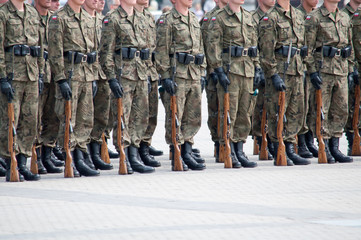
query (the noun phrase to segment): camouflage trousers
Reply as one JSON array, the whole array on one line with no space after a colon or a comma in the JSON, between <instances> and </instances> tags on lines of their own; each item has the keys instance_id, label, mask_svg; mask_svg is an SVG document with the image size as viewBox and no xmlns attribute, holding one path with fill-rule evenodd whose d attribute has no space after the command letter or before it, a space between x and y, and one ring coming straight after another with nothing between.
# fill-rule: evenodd
<instances>
[{"instance_id":1,"label":"camouflage trousers","mask_svg":"<svg viewBox=\"0 0 361 240\"><path fill-rule=\"evenodd\" d=\"M14 126L16 130L16 135L14 139L15 143L14 151L16 155L21 153L28 157L30 157L37 130L38 102L39 97L38 88L38 81L27 81L21 82L17 81L13 81L12 86L15 91L14 98L12 102L14 107L14 119L15 121ZM6 97L4 94L0 94L0 100L1 104L0 113L0 156L8 158L10 157L8 150L8 131L9 127L8 108L8 102Z\"/></svg>"},{"instance_id":2,"label":"camouflage trousers","mask_svg":"<svg viewBox=\"0 0 361 240\"><path fill-rule=\"evenodd\" d=\"M110 112L110 97L111 91L109 87L108 82L103 80L99 80L98 82L97 80L98 89L97 93L93 100L94 110L94 123L93 128L90 135L91 141L102 143L102 141L101 137L103 133L106 129L108 125L109 118Z\"/></svg>"},{"instance_id":3,"label":"camouflage trousers","mask_svg":"<svg viewBox=\"0 0 361 240\"><path fill-rule=\"evenodd\" d=\"M112 93L110 93L110 106L109 110L108 123L107 125L104 133L106 138L109 139L111 131L113 131L113 128L116 123L115 122L116 120L114 115L112 114L116 111L116 104L114 107L112 104L112 99L114 98Z\"/></svg>"},{"instance_id":4,"label":"camouflage trousers","mask_svg":"<svg viewBox=\"0 0 361 240\"><path fill-rule=\"evenodd\" d=\"M148 144L149 145L151 145L152 137L156 128L157 124L158 108L158 82L157 80L151 82L151 91L148 96L149 100L149 111L148 126L144 135L142 139L142 141Z\"/></svg>"},{"instance_id":5,"label":"camouflage trousers","mask_svg":"<svg viewBox=\"0 0 361 240\"><path fill-rule=\"evenodd\" d=\"M39 100L38 121L38 125L37 140L36 144L45 146L50 147L55 147L56 143L59 126L59 121L54 111L55 107L55 82L51 81L53 82L48 83L44 83L44 88Z\"/></svg>"},{"instance_id":6,"label":"camouflage trousers","mask_svg":"<svg viewBox=\"0 0 361 240\"><path fill-rule=\"evenodd\" d=\"M178 140L179 144L184 144L184 142L194 143L193 137L197 134L201 126L201 86L199 81L190 80L186 79L176 78L177 88L176 92L177 104L177 111L179 123L179 138ZM166 132L165 134L166 144L172 144L171 132L172 128L171 124L170 95L166 92L164 92L163 99L164 104L166 113L165 128Z\"/></svg>"},{"instance_id":7,"label":"camouflage trousers","mask_svg":"<svg viewBox=\"0 0 361 240\"><path fill-rule=\"evenodd\" d=\"M304 86L304 104L304 116L302 128L298 134L300 135L302 134L306 134L308 131L316 128L316 123L317 115L316 113L317 109L315 95L316 95L315 90L315 89L310 81L309 75L305 71ZM313 136L316 136L315 132Z\"/></svg>"},{"instance_id":8,"label":"camouflage trousers","mask_svg":"<svg viewBox=\"0 0 361 240\"><path fill-rule=\"evenodd\" d=\"M349 90L348 107L349 105L348 117L347 122L345 127L345 131L351 132L354 133L352 125L353 121L354 110L355 102L355 87L353 87ZM360 130L361 128L361 111L359 111L359 120L358 124Z\"/></svg>"},{"instance_id":9,"label":"camouflage trousers","mask_svg":"<svg viewBox=\"0 0 361 240\"><path fill-rule=\"evenodd\" d=\"M93 109L92 86L92 82L71 81L72 96L71 103L71 123L73 131L70 136L70 150L77 148L85 152L87 151L87 145L90 141L90 134L93 128ZM57 115L60 122L59 126L58 137L58 142L60 147L64 148L65 117L65 101L62 96L59 86L56 86L56 94L55 111Z\"/></svg>"},{"instance_id":10,"label":"camouflage trousers","mask_svg":"<svg viewBox=\"0 0 361 240\"><path fill-rule=\"evenodd\" d=\"M215 85L213 81L209 76L208 78L207 85L205 89L207 98L208 113L208 117L207 124L210 131L211 137L213 142L219 141L218 126L218 100L216 84Z\"/></svg>"},{"instance_id":11,"label":"camouflage trousers","mask_svg":"<svg viewBox=\"0 0 361 240\"><path fill-rule=\"evenodd\" d=\"M285 142L289 142L296 143L296 136L300 130L304 121L304 91L303 76L296 76L286 75L286 79L285 83L286 87L285 110L286 121L284 124L284 130L283 139ZM271 79L266 79L266 104L268 119L268 134L272 142L278 142L277 135L278 109L279 92L274 87Z\"/></svg>"},{"instance_id":12,"label":"camouflage trousers","mask_svg":"<svg viewBox=\"0 0 361 240\"><path fill-rule=\"evenodd\" d=\"M262 118L262 113L264 105L265 98L264 96L265 92L265 88L264 86L260 86L258 89L259 91L256 102L252 118L252 135L255 136L262 136L262 128L261 124Z\"/></svg>"},{"instance_id":13,"label":"camouflage trousers","mask_svg":"<svg viewBox=\"0 0 361 240\"><path fill-rule=\"evenodd\" d=\"M257 96L253 96L253 78L249 78L229 73L230 84L228 87L229 93L229 97L230 111L229 111L231 123L230 128L230 140L233 142L245 142L251 130L251 117L253 113L256 100ZM219 84L217 84L217 89L220 108L220 142L224 145L224 138L222 132L223 127L224 103L224 96L225 92L223 87Z\"/></svg>"},{"instance_id":14,"label":"camouflage trousers","mask_svg":"<svg viewBox=\"0 0 361 240\"><path fill-rule=\"evenodd\" d=\"M122 85L124 92L122 100L123 108L123 120L124 126L123 135L124 147L127 147L131 145L139 148L140 144L148 125L149 106L148 97L148 88L147 81L138 80L138 81L122 79ZM114 120L113 125L113 142L115 147L118 152L119 148L116 140L118 135L117 132L118 123L117 118L118 113L117 108L117 100L112 94L112 108Z\"/></svg>"},{"instance_id":15,"label":"camouflage trousers","mask_svg":"<svg viewBox=\"0 0 361 240\"><path fill-rule=\"evenodd\" d=\"M347 76L340 76L323 73L321 75L323 82L321 86L322 94L322 104L324 116L323 127L323 139L330 139L331 137L335 137L339 138L342 137L343 130L346 124L348 115L348 93ZM315 129L312 130L315 132Z\"/></svg>"}]
</instances>

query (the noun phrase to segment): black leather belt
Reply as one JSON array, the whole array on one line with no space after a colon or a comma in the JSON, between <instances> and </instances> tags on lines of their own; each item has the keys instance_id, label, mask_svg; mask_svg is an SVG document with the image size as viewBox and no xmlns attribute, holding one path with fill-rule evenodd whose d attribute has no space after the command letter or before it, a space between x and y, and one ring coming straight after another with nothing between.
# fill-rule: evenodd
<instances>
[{"instance_id":1,"label":"black leather belt","mask_svg":"<svg viewBox=\"0 0 361 240\"><path fill-rule=\"evenodd\" d=\"M255 57L257 56L257 47L255 46L247 48L245 48L241 46L231 46L231 57L240 57L244 56ZM222 52L225 53L229 53L229 48L224 48Z\"/></svg>"},{"instance_id":2,"label":"black leather belt","mask_svg":"<svg viewBox=\"0 0 361 240\"><path fill-rule=\"evenodd\" d=\"M350 46L348 46L344 48L340 49L335 47L329 46L323 46L323 56L325 57L334 58L332 57L337 57L342 56L340 57L346 58L350 56L351 55L352 47ZM322 47L317 47L315 51L317 52L321 52L322 51Z\"/></svg>"},{"instance_id":3,"label":"black leather belt","mask_svg":"<svg viewBox=\"0 0 361 240\"><path fill-rule=\"evenodd\" d=\"M84 63L93 64L97 59L97 53L96 51L85 54L80 52L72 51L66 51L68 52L64 52L64 57L66 57L68 62L71 63L72 61L72 57L74 54L74 64Z\"/></svg>"},{"instance_id":4,"label":"black leather belt","mask_svg":"<svg viewBox=\"0 0 361 240\"><path fill-rule=\"evenodd\" d=\"M6 52L10 52L14 51L14 55L17 56L25 56L30 55L33 57L39 57L40 55L40 50L41 50L40 46L36 46L20 45L12 45L14 46L6 47L5 50Z\"/></svg>"}]
</instances>

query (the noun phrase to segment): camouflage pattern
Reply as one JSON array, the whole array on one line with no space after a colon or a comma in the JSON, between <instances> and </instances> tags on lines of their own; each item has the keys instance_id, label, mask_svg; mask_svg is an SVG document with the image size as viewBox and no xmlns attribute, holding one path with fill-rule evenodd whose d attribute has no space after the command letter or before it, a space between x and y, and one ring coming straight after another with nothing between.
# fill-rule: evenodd
<instances>
[{"instance_id":1,"label":"camouflage pattern","mask_svg":"<svg viewBox=\"0 0 361 240\"><path fill-rule=\"evenodd\" d=\"M96 51L96 44L95 23L91 17L82 8L79 14L75 13L67 3L63 8L58 11L50 18L49 27L49 61L51 66L54 82L68 78L68 72L71 67L71 63L64 57L64 53L71 51L80 52L84 54ZM72 90L72 97L71 102L72 108L71 123L73 128L73 132L70 137L70 145L72 151L75 147L85 152L87 149L86 145L89 141L89 137L93 126L93 113L92 82L98 78L98 63L90 64L86 62L74 64L73 76L71 80L70 86ZM65 101L61 95L60 88L56 85L56 96L55 111L60 122L58 137L59 146L64 147L65 111Z\"/></svg>"},{"instance_id":2,"label":"camouflage pattern","mask_svg":"<svg viewBox=\"0 0 361 240\"><path fill-rule=\"evenodd\" d=\"M305 44L304 37L305 31L304 22L304 18L301 12L297 9L291 6L289 11L285 11L277 2L275 7L267 13L260 22L259 27L259 45L261 53L260 58L261 62L266 78L266 91L265 95L267 103L266 105L268 117L268 133L272 142L278 142L276 131L277 127L278 101L279 92L273 86L271 78L274 74L279 74L283 79L284 68L284 64L287 60L287 56L275 53L275 50L285 46L289 46L291 39L293 47L302 48ZM286 86L286 91L285 114L287 121L284 126L284 141L289 142L296 143L295 137L302 127L304 111L304 93L303 78L304 68L303 61L300 55L296 54L290 59L290 63L286 73L284 81Z\"/></svg>"},{"instance_id":3,"label":"camouflage pattern","mask_svg":"<svg viewBox=\"0 0 361 240\"><path fill-rule=\"evenodd\" d=\"M212 80L210 77L210 73L213 72L213 68L207 67L207 85L205 89L207 98L208 114L208 118L207 123L210 131L211 137L213 142L219 141L218 126L218 100L216 84ZM206 13L200 22L205 52L207 52L207 43L208 27L213 15L215 15L215 12L219 10L219 6L217 6L210 11Z\"/></svg>"},{"instance_id":4,"label":"camouflage pattern","mask_svg":"<svg viewBox=\"0 0 361 240\"><path fill-rule=\"evenodd\" d=\"M44 59L41 57L32 57L31 55L23 56L16 56L12 57L12 53L4 50L8 47L19 44L25 44L29 46L42 46L42 41L40 31L40 20L39 16L34 8L28 4L24 4L24 12L18 12L13 3L9 1L0 6L0 78L6 78L14 69L14 77L12 86L15 91L13 102L14 106L15 128L17 132L15 139L15 154L21 153L27 156L31 156L31 150L36 133L38 107L38 79L39 73L44 73ZM0 101L3 103L0 109L0 126L3 126L0 131L0 155L4 157L9 157L8 148L8 108L6 96L1 94Z\"/></svg>"},{"instance_id":5,"label":"camouflage pattern","mask_svg":"<svg viewBox=\"0 0 361 240\"><path fill-rule=\"evenodd\" d=\"M245 48L257 46L257 30L250 13L241 8L241 18L230 9L229 5L216 12L212 18L208 28L209 33L207 40L207 58L209 66L214 69L222 66L226 72L226 66L229 62L229 53L222 53L223 49L227 48L231 45L243 46ZM229 78L232 83L228 86L230 101L230 115L231 119L230 134L230 138L232 142L245 142L248 135L251 129L251 116L254 110L254 106L256 101L256 96L253 95L253 81L255 65L259 66L258 57L241 56L243 57L232 57L231 60ZM217 84L217 91L221 117L223 114L223 105L224 91L223 87ZM220 121L220 131L223 127L223 121ZM223 137L219 140L223 143Z\"/></svg>"},{"instance_id":6,"label":"camouflage pattern","mask_svg":"<svg viewBox=\"0 0 361 240\"><path fill-rule=\"evenodd\" d=\"M124 147L131 145L138 148L141 140L148 126L148 116L149 112L147 78L148 80L148 70L146 62L137 57L131 59L126 59L120 60L120 54L114 53L122 47L132 47L140 50L148 47L145 31L150 26L145 24L144 18L136 10L130 17L120 5L117 9L107 14L103 21L103 27L100 51L100 61L103 69L108 79L116 78L120 66L123 65L122 77L120 81L124 91L123 99L124 125L125 123L124 136ZM112 104L113 117L117 117L117 102L112 95ZM113 121L113 139L117 140L117 120ZM119 149L115 140L114 143L117 150Z\"/></svg>"},{"instance_id":7,"label":"camouflage pattern","mask_svg":"<svg viewBox=\"0 0 361 240\"><path fill-rule=\"evenodd\" d=\"M187 52L195 55L204 53L203 46L203 42L199 23L194 13L190 12L188 16L183 16L174 8L161 16L157 22L157 33L156 64L158 72L162 77L162 79L171 78L171 68L173 60L169 55L174 53L174 45L176 52ZM177 70L175 80L178 86L176 91L178 118L180 125L179 138L178 140L180 144L187 142L194 143L193 138L199 130L201 125L201 87L200 80L205 70L206 60L202 65L198 65L191 63L187 65L177 62ZM170 96L167 92L161 93L166 111L166 119L165 123L166 133L166 140L167 144L172 144L171 133Z\"/></svg>"},{"instance_id":8,"label":"camouflage pattern","mask_svg":"<svg viewBox=\"0 0 361 240\"><path fill-rule=\"evenodd\" d=\"M347 77L348 73L353 71L354 65L353 63L354 55L352 50L351 56L346 59L336 55L334 58L325 57L323 63L323 67L320 71L323 82L321 86L322 94L322 100L324 116L323 127L324 127L323 138L328 139L334 136L338 138L342 136L343 129L346 123L348 114L348 94ZM311 53L316 49L322 46L332 46L340 49L352 45L352 32L351 23L347 14L337 9L336 14L331 14L323 5L308 15L305 22L306 34L306 40L309 47L309 55L306 59L307 69L310 74L319 70L319 62L321 59L321 52L316 52L312 55Z\"/></svg>"}]
</instances>

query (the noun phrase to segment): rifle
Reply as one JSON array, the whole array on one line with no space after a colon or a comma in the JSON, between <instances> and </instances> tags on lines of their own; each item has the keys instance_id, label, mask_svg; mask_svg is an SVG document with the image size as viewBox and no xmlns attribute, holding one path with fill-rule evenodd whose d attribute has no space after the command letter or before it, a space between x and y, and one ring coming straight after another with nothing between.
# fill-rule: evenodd
<instances>
[{"instance_id":1,"label":"rifle","mask_svg":"<svg viewBox=\"0 0 361 240\"><path fill-rule=\"evenodd\" d=\"M358 126L359 118L360 98L360 86L359 84L355 84L355 99L354 110L352 126L354 131L353 145L352 148L352 156L360 156L361 154L360 139L361 141Z\"/></svg>"},{"instance_id":2,"label":"rifle","mask_svg":"<svg viewBox=\"0 0 361 240\"><path fill-rule=\"evenodd\" d=\"M318 141L319 146L318 153L318 163L327 163L327 159L325 149L325 145L322 134L322 122L324 118L323 119L322 104L322 90L320 89L316 89L316 101L317 109L316 128L316 133ZM320 72L323 67L323 43L322 41L321 52L321 59L319 62L319 74L321 73Z\"/></svg>"},{"instance_id":3,"label":"rifle","mask_svg":"<svg viewBox=\"0 0 361 240\"><path fill-rule=\"evenodd\" d=\"M267 143L268 145L267 138L267 124L266 126L267 119L267 115L266 111L265 104L263 104L262 116L261 123L262 141L260 148L260 151L259 160L268 160Z\"/></svg>"},{"instance_id":4,"label":"rifle","mask_svg":"<svg viewBox=\"0 0 361 240\"><path fill-rule=\"evenodd\" d=\"M253 146L253 155L259 155L259 147L257 141L256 136L253 136L254 145Z\"/></svg>"},{"instance_id":5,"label":"rifle","mask_svg":"<svg viewBox=\"0 0 361 240\"><path fill-rule=\"evenodd\" d=\"M38 174L38 170L37 157L39 156L37 156L35 144L32 147L32 154L31 158L30 171L34 174Z\"/></svg>"},{"instance_id":6,"label":"rifle","mask_svg":"<svg viewBox=\"0 0 361 240\"><path fill-rule=\"evenodd\" d=\"M118 174L120 175L124 175L128 174L126 163L126 157L124 149L124 134L123 136L125 125L124 127L123 116L123 111L122 98L117 98L117 127L117 143L119 150L119 167ZM121 41L120 48L120 67L118 71L118 79L119 83L121 83L122 71L123 66L122 57L122 43Z\"/></svg>"},{"instance_id":7,"label":"rifle","mask_svg":"<svg viewBox=\"0 0 361 240\"><path fill-rule=\"evenodd\" d=\"M101 151L101 158L104 162L109 164L111 163L110 160L108 149L107 143L106 140L105 135L103 132L101 138L102 138Z\"/></svg>"},{"instance_id":8,"label":"rifle","mask_svg":"<svg viewBox=\"0 0 361 240\"><path fill-rule=\"evenodd\" d=\"M72 132L71 119L71 100L65 100L65 123L64 144L64 148L66 155L66 157L64 175L65 178L73 178L74 174L72 164L72 158L70 150L70 133ZM70 87L71 85L71 81L73 73L74 68L74 64L75 52L68 51L71 55L71 67L69 71L68 72L68 83Z\"/></svg>"},{"instance_id":9,"label":"rifle","mask_svg":"<svg viewBox=\"0 0 361 240\"><path fill-rule=\"evenodd\" d=\"M223 151L224 167L227 168L232 168L232 160L230 156L231 152L230 145L230 124L231 124L229 112L230 111L229 96L228 85L225 89L224 97L223 114L223 131L224 147ZM230 67L231 63L231 40L229 43L229 49L228 62L226 66L227 68L227 77L229 78Z\"/></svg>"},{"instance_id":10,"label":"rifle","mask_svg":"<svg viewBox=\"0 0 361 240\"><path fill-rule=\"evenodd\" d=\"M173 151L173 156L174 166L173 171L183 171L183 167L181 159L180 160L181 155L179 146L178 142L179 134L178 136L179 128L179 123L177 115L177 100L175 94L172 94L170 98L171 98L171 112L172 130L172 134L171 132L172 138L172 143L174 148ZM175 41L173 41L173 65L171 69L172 69L172 80L175 86L176 65L176 48Z\"/></svg>"},{"instance_id":11,"label":"rifle","mask_svg":"<svg viewBox=\"0 0 361 240\"><path fill-rule=\"evenodd\" d=\"M277 127L277 138L279 143L278 147L276 163L277 166L287 166L287 160L285 152L285 145L283 140L283 136L285 112L285 91L281 91L279 94L279 98L278 103L279 109ZM284 64L284 69L283 78L284 82L286 78L286 72L288 68L290 62L292 46L292 40L290 40L290 44L289 46L287 60Z\"/></svg>"},{"instance_id":12,"label":"rifle","mask_svg":"<svg viewBox=\"0 0 361 240\"><path fill-rule=\"evenodd\" d=\"M220 108L221 110L220 105L220 104L218 101L218 108L217 125L217 132L219 137L220 135L220 123L221 119ZM221 144L219 146L219 161L220 163L224 163L224 146L225 145Z\"/></svg>"}]
</instances>

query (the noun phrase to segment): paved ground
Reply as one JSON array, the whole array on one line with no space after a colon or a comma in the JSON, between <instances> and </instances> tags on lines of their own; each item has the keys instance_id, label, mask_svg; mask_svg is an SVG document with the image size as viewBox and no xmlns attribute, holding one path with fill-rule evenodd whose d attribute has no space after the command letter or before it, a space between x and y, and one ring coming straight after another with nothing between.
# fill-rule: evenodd
<instances>
[{"instance_id":1,"label":"paved ground","mask_svg":"<svg viewBox=\"0 0 361 240\"><path fill-rule=\"evenodd\" d=\"M170 171L170 162L167 154L159 158L163 165L155 173L146 175L136 174L125 176L117 175L118 159L112 159L115 169L111 171L102 171L100 177L90 178L64 179L62 174L46 175L39 182L5 183L4 178L0 179L0 240L33 239L41 240L46 239L172 239L328 239L339 239L346 240L361 239L361 158L355 158L355 163L349 164L319 165L314 158L310 166L274 167L271 161L258 161L259 167L255 169L224 169L222 164L215 164L212 156L213 150L206 124L206 101L203 102L203 125L196 139L196 146L200 148L207 162L207 170L200 172L190 171L181 173ZM153 145L166 151L167 147L164 142L164 113L160 107L160 119ZM257 160L257 156L251 156L253 143L250 139L246 145L246 152L252 160ZM343 152L346 148L344 137L341 142Z\"/></svg>"}]
</instances>

